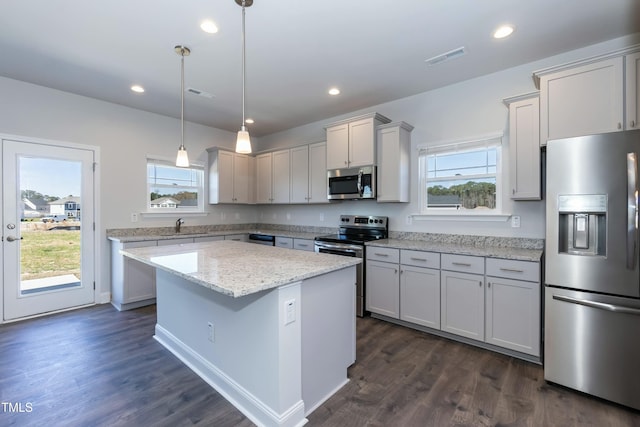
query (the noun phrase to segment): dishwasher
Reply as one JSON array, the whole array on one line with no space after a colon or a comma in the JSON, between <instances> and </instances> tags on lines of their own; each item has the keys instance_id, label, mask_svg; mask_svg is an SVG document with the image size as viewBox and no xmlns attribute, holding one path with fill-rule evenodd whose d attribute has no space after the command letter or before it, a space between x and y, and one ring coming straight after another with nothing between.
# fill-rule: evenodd
<instances>
[{"instance_id":1,"label":"dishwasher","mask_svg":"<svg viewBox=\"0 0 640 427\"><path fill-rule=\"evenodd\" d=\"M248 242L251 243L266 245L271 246L275 246L275 236L271 235L253 233L248 235Z\"/></svg>"}]
</instances>

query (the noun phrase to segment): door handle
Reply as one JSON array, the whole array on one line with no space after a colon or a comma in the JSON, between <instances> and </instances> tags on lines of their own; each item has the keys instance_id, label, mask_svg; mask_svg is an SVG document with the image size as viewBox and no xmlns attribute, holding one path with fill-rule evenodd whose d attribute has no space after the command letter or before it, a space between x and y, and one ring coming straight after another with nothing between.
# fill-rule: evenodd
<instances>
[{"instance_id":1,"label":"door handle","mask_svg":"<svg viewBox=\"0 0 640 427\"><path fill-rule=\"evenodd\" d=\"M13 242L17 240L21 240L24 238L22 237L16 238L12 236L7 236L6 239L9 242Z\"/></svg>"},{"instance_id":2,"label":"door handle","mask_svg":"<svg viewBox=\"0 0 640 427\"><path fill-rule=\"evenodd\" d=\"M627 153L627 243L627 269L634 270L636 265L636 261L638 248L638 191L637 187L638 181L638 166L637 155L635 152Z\"/></svg>"},{"instance_id":3,"label":"door handle","mask_svg":"<svg viewBox=\"0 0 640 427\"><path fill-rule=\"evenodd\" d=\"M553 295L553 299L556 300L571 303L604 310L618 313L622 313L634 315L640 315L640 309L612 304L589 300L560 295Z\"/></svg>"}]
</instances>

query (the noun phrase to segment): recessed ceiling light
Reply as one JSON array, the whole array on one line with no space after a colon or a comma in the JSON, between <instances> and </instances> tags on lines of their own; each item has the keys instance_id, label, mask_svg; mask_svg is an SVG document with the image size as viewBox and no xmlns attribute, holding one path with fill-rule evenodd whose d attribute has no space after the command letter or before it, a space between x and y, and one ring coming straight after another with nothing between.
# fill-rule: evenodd
<instances>
[{"instance_id":1,"label":"recessed ceiling light","mask_svg":"<svg viewBox=\"0 0 640 427\"><path fill-rule=\"evenodd\" d=\"M139 93L143 93L145 90L142 86L138 85L132 85L130 89L134 92Z\"/></svg>"},{"instance_id":2,"label":"recessed ceiling light","mask_svg":"<svg viewBox=\"0 0 640 427\"><path fill-rule=\"evenodd\" d=\"M515 28L511 25L503 25L496 29L493 35L494 38L499 39L507 37L513 33Z\"/></svg>"},{"instance_id":3,"label":"recessed ceiling light","mask_svg":"<svg viewBox=\"0 0 640 427\"><path fill-rule=\"evenodd\" d=\"M329 89L328 93L333 96L341 94L339 89L334 87Z\"/></svg>"},{"instance_id":4,"label":"recessed ceiling light","mask_svg":"<svg viewBox=\"0 0 640 427\"><path fill-rule=\"evenodd\" d=\"M209 20L205 20L201 23L200 27L204 32L208 33L213 34L218 32L218 28L216 24L213 21Z\"/></svg>"},{"instance_id":5,"label":"recessed ceiling light","mask_svg":"<svg viewBox=\"0 0 640 427\"><path fill-rule=\"evenodd\" d=\"M246 118L245 123L249 124L253 124L254 122L255 121L251 118Z\"/></svg>"}]
</instances>

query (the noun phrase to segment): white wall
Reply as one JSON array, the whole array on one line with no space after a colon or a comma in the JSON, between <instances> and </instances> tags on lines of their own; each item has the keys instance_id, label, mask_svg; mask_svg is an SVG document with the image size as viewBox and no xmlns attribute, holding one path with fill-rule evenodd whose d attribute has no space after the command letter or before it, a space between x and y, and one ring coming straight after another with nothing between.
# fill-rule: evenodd
<instances>
[{"instance_id":1,"label":"white wall","mask_svg":"<svg viewBox=\"0 0 640 427\"><path fill-rule=\"evenodd\" d=\"M504 98L535 91L532 75L534 71L608 52L640 42L640 38L636 35L592 46L431 91L296 128L261 138L259 144L259 150L269 150L325 140L324 126L335 121L370 112L377 112L395 121L404 121L412 125L411 202L407 204L392 203L380 204L369 201L351 201L313 207L295 206L269 206L261 208L259 220L285 224L315 224L329 226L337 224L339 215L363 213L389 216L391 230L406 231L544 238L544 201L526 201L512 202L507 195L509 171L507 160L504 164L505 182L504 211L521 216L521 228L512 228L509 221L493 222L439 220L414 220L410 226L406 221L407 216L419 212L417 145L456 140L503 131L503 158L508 160L508 109L502 102ZM324 222L319 222L322 215Z\"/></svg>"},{"instance_id":2,"label":"white wall","mask_svg":"<svg viewBox=\"0 0 640 427\"><path fill-rule=\"evenodd\" d=\"M131 223L131 213L144 211L146 198L146 155L152 154L174 159L180 142L180 120L22 82L0 77L0 134L5 134L96 146L100 147L100 229L98 236L102 244L100 269L102 274L98 279L99 293L110 292L110 255L105 229L116 228L172 226L177 218L153 218L141 217L139 222ZM230 132L191 123L185 123L185 143L191 160L206 161L206 148L215 145L229 147L235 145L235 134ZM256 207L246 206L216 206L206 205L208 216L186 217L186 225L195 225L233 223L252 223L256 221Z\"/></svg>"}]
</instances>

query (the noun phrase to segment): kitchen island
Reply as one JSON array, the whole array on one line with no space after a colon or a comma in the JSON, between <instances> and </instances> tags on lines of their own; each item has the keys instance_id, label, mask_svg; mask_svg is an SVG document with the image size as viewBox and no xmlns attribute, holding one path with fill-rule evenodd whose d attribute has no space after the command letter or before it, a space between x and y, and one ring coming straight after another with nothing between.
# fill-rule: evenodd
<instances>
[{"instance_id":1,"label":"kitchen island","mask_svg":"<svg viewBox=\"0 0 640 427\"><path fill-rule=\"evenodd\" d=\"M347 368L355 362L355 296L356 266L361 259L271 247L232 241L211 242L129 249L121 254L156 268L157 302L157 320L155 338L254 422L259 425L296 426L305 424L307 416L347 382Z\"/></svg>"}]
</instances>

